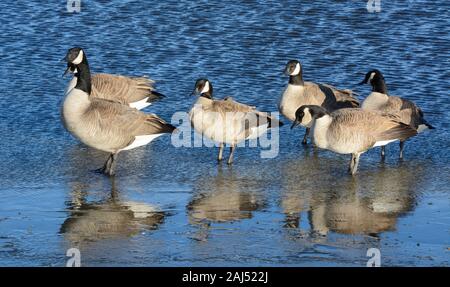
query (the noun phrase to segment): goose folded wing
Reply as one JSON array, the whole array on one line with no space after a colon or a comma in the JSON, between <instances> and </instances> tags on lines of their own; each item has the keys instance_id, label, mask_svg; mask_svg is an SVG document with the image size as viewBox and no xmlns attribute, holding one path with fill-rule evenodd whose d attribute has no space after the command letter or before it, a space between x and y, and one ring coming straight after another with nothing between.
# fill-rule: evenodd
<instances>
[{"instance_id":1,"label":"goose folded wing","mask_svg":"<svg viewBox=\"0 0 450 287\"><path fill-rule=\"evenodd\" d=\"M99 115L98 119L99 123L103 128L111 130L111 133L115 133L125 138L134 139L135 136L156 134L163 133L170 133L175 130L175 127L169 124L154 114L147 114L124 105L100 99L92 100L91 108L95 109Z\"/></svg>"},{"instance_id":2,"label":"goose folded wing","mask_svg":"<svg viewBox=\"0 0 450 287\"><path fill-rule=\"evenodd\" d=\"M232 112L250 112L255 111L256 107L243 104L233 100L231 97L227 97L223 100L216 100L212 106L212 110L223 113Z\"/></svg>"},{"instance_id":3,"label":"goose folded wing","mask_svg":"<svg viewBox=\"0 0 450 287\"><path fill-rule=\"evenodd\" d=\"M416 129L412 127L408 124L406 124L399 120L397 115L387 114L382 114L379 116L383 119L374 131L374 137L376 141L405 140L410 137L415 136L417 133Z\"/></svg>"},{"instance_id":4,"label":"goose folded wing","mask_svg":"<svg viewBox=\"0 0 450 287\"><path fill-rule=\"evenodd\" d=\"M256 110L256 107L247 105L235 101L230 97L223 99L225 100L215 102L211 110L217 112L223 116L231 117L233 118L234 126L240 126L243 133L247 136L251 134L255 130L253 129L266 125L268 129L272 126L280 126L283 124L266 113Z\"/></svg>"},{"instance_id":5,"label":"goose folded wing","mask_svg":"<svg viewBox=\"0 0 450 287\"><path fill-rule=\"evenodd\" d=\"M93 96L99 98L109 99L123 104L128 104L142 100L148 97L152 97L153 85L154 82L150 79L142 77L131 78L119 75L103 74L96 74L92 76Z\"/></svg>"},{"instance_id":6,"label":"goose folded wing","mask_svg":"<svg viewBox=\"0 0 450 287\"><path fill-rule=\"evenodd\" d=\"M354 97L354 93L352 90L348 89L339 89L331 85L327 84L320 84L328 88L332 91L334 96L336 100L336 104L339 106L336 108L355 108L360 106L360 104L358 100Z\"/></svg>"}]
</instances>

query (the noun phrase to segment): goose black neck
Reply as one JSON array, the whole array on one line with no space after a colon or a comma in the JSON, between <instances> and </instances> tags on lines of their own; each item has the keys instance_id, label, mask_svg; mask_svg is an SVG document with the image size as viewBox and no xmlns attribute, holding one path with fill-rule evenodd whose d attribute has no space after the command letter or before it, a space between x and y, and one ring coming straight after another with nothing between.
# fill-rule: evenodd
<instances>
[{"instance_id":1,"label":"goose black neck","mask_svg":"<svg viewBox=\"0 0 450 287\"><path fill-rule=\"evenodd\" d=\"M309 106L310 111L312 116L314 119L318 119L326 115L328 115L328 113L323 107L319 106Z\"/></svg>"},{"instance_id":2,"label":"goose black neck","mask_svg":"<svg viewBox=\"0 0 450 287\"><path fill-rule=\"evenodd\" d=\"M81 63L77 65L76 64L77 72L75 75L77 78L77 82L75 88L81 90L85 92L89 95L91 94L91 77L90 70L87 59L85 55L83 55L83 59Z\"/></svg>"},{"instance_id":3,"label":"goose black neck","mask_svg":"<svg viewBox=\"0 0 450 287\"><path fill-rule=\"evenodd\" d=\"M304 85L303 76L302 78L302 73L300 70L299 74L298 74L294 76L291 75L289 78L289 84L294 85L300 86Z\"/></svg>"},{"instance_id":4,"label":"goose black neck","mask_svg":"<svg viewBox=\"0 0 450 287\"><path fill-rule=\"evenodd\" d=\"M384 79L382 78L377 78L372 81L372 91L384 94L388 94L387 87Z\"/></svg>"}]
</instances>

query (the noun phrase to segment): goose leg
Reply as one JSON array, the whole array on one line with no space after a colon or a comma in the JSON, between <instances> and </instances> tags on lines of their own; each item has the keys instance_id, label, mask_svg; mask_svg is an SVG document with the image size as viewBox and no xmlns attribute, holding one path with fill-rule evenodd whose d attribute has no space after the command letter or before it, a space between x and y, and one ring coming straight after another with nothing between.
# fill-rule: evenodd
<instances>
[{"instance_id":1,"label":"goose leg","mask_svg":"<svg viewBox=\"0 0 450 287\"><path fill-rule=\"evenodd\" d=\"M351 173L353 169L354 163L354 153L353 155L352 153L351 158L349 165L348 172Z\"/></svg>"},{"instance_id":2,"label":"goose leg","mask_svg":"<svg viewBox=\"0 0 450 287\"><path fill-rule=\"evenodd\" d=\"M99 169L101 170L98 170L105 174L107 174L109 170L111 163L112 159L112 155L111 153L104 165L103 168Z\"/></svg>"},{"instance_id":3,"label":"goose leg","mask_svg":"<svg viewBox=\"0 0 450 287\"><path fill-rule=\"evenodd\" d=\"M404 141L400 141L400 151L399 158L402 159L403 159L404 144Z\"/></svg>"},{"instance_id":4,"label":"goose leg","mask_svg":"<svg viewBox=\"0 0 450 287\"><path fill-rule=\"evenodd\" d=\"M116 163L117 155L116 153L112 153L105 164L106 168L104 171L104 172L106 175L113 176L115 173L115 167Z\"/></svg>"},{"instance_id":5,"label":"goose leg","mask_svg":"<svg viewBox=\"0 0 450 287\"><path fill-rule=\"evenodd\" d=\"M306 145L307 143L307 139L309 135L310 131L310 128L306 128L306 129L302 142L303 145Z\"/></svg>"},{"instance_id":6,"label":"goose leg","mask_svg":"<svg viewBox=\"0 0 450 287\"><path fill-rule=\"evenodd\" d=\"M104 164L102 168L96 169L95 172L102 173L107 173L105 172L109 169L112 159L112 154L110 154L108 158Z\"/></svg>"},{"instance_id":7,"label":"goose leg","mask_svg":"<svg viewBox=\"0 0 450 287\"><path fill-rule=\"evenodd\" d=\"M230 165L232 164L233 160L233 156L235 148L233 144L230 148L230 154L227 164Z\"/></svg>"},{"instance_id":8,"label":"goose leg","mask_svg":"<svg viewBox=\"0 0 450 287\"><path fill-rule=\"evenodd\" d=\"M381 158L384 159L385 157L385 146L381 146Z\"/></svg>"},{"instance_id":9,"label":"goose leg","mask_svg":"<svg viewBox=\"0 0 450 287\"><path fill-rule=\"evenodd\" d=\"M352 156L350 166L350 172L353 176L356 172L358 167L360 154L352 154Z\"/></svg>"},{"instance_id":10,"label":"goose leg","mask_svg":"<svg viewBox=\"0 0 450 287\"><path fill-rule=\"evenodd\" d=\"M223 151L224 145L222 142L219 147L218 161L222 161L223 157Z\"/></svg>"}]
</instances>

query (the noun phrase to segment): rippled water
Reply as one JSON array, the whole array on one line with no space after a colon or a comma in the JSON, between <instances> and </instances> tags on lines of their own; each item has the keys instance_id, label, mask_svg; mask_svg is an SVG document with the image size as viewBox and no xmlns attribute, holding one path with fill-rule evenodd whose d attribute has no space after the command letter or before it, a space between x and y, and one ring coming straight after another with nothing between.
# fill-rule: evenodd
<instances>
[{"instance_id":1,"label":"rippled water","mask_svg":"<svg viewBox=\"0 0 450 287\"><path fill-rule=\"evenodd\" d=\"M0 2L1 45L0 84L1 89L0 114L0 265L65 266L67 247L80 247L82 265L218 266L222 265L365 266L367 248L380 247L383 265L448 265L450 256L449 159L449 83L450 27L448 3L444 1L382 1L381 13L367 13L365 1L223 1L213 4L208 1L82 1L81 13L67 14L63 1L57 4L28 1ZM388 146L387 161L380 163L378 149L362 155L359 173L354 179L346 174L348 157L300 145L302 129L291 131L287 125L281 128L279 157L260 160L258 148L237 149L234 167L216 163L216 150L208 148L174 148L166 136L143 148L120 154L116 179L112 180L91 171L104 163L106 155L79 144L62 128L59 110L67 80L60 77L65 67L60 61L68 48L76 45L85 47L93 71L135 75L148 75L158 81L158 89L168 97L148 109L169 120L175 111L187 111L195 99L188 97L197 77L207 77L213 82L217 97L229 96L272 112L287 80L281 72L288 59L303 61L305 78L355 90L363 97L369 93L369 87L356 86L371 67L384 72L391 93L413 100L425 111L426 117L437 129L407 141L404 161L397 160L398 145Z\"/></svg>"}]
</instances>

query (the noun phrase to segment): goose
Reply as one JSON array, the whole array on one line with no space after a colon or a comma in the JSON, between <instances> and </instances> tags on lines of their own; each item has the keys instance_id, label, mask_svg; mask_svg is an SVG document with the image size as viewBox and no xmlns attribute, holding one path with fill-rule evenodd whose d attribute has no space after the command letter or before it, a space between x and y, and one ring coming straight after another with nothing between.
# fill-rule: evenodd
<instances>
[{"instance_id":1,"label":"goose","mask_svg":"<svg viewBox=\"0 0 450 287\"><path fill-rule=\"evenodd\" d=\"M90 71L86 55L83 49L76 47L68 50L65 61L75 64L77 69L75 86L66 95L62 108L62 120L65 127L70 133L83 143L96 149L110 153L109 157L100 171L110 176L114 175L114 169L117 157L121 151L133 149L147 144L156 138L164 134L173 132L176 128L169 124L154 114L146 114L135 109L122 104L104 99L96 98L91 96L91 88L92 90Z\"/></svg>"},{"instance_id":2,"label":"goose","mask_svg":"<svg viewBox=\"0 0 450 287\"><path fill-rule=\"evenodd\" d=\"M279 101L278 108L281 114L291 121L295 121L295 113L297 109L303 105L316 105L324 107L328 112L332 112L338 109L345 108L354 108L359 107L359 101L353 96L353 92L347 89L345 90L338 89L330 85L311 82L305 82L303 79L303 71L301 63L296 60L290 60L286 65L284 73L289 76L289 81ZM310 131L311 123L307 123L303 126L307 128L301 144L307 144L307 138Z\"/></svg>"},{"instance_id":3,"label":"goose","mask_svg":"<svg viewBox=\"0 0 450 287\"><path fill-rule=\"evenodd\" d=\"M246 105L235 101L230 97L220 100L213 99L213 87L211 83L208 79L198 79L195 84L193 95L199 95L198 99L192 108L189 113L191 123L195 131L220 144L219 150L218 161L222 160L224 144L230 145L230 154L227 163L230 165L233 161L233 156L236 145L240 142L250 139L255 139L264 134L269 128L281 126L283 124L266 113L258 111L255 107Z\"/></svg>"},{"instance_id":4,"label":"goose","mask_svg":"<svg viewBox=\"0 0 450 287\"><path fill-rule=\"evenodd\" d=\"M144 109L149 106L154 102L161 99L166 96L160 93L155 91L153 86L154 81L146 77L131 77L102 73L101 73L91 75L91 84L92 86L91 97L105 99L127 105L138 110ZM77 81L76 73L78 72L75 64L69 62L67 64L67 68L63 75L64 76L69 72L73 74L74 76L69 83L66 89L66 94L72 90L75 86Z\"/></svg>"},{"instance_id":5,"label":"goose","mask_svg":"<svg viewBox=\"0 0 450 287\"><path fill-rule=\"evenodd\" d=\"M356 173L359 161L360 155L373 147L382 146L397 140L404 140L417 134L416 130L410 126L401 122L397 116L376 111L371 111L355 108L340 109L330 113L325 108L314 105L305 105L296 110L296 118L291 127L312 122L312 127L313 141L316 146L323 149L327 149L340 154L352 154L349 168L349 172L353 175Z\"/></svg>"},{"instance_id":6,"label":"goose","mask_svg":"<svg viewBox=\"0 0 450 287\"><path fill-rule=\"evenodd\" d=\"M390 96L388 93L384 77L380 71L375 69L366 73L364 80L360 84L370 84L372 87L372 92L363 102L361 108L367 110L377 110L386 113L395 114L400 117L401 122L409 125L415 129L420 133L429 129L433 129L435 128L424 119L424 115L421 109L415 105L412 101L396 96ZM404 141L400 141L400 150L399 157L403 159ZM381 155L383 159L385 155L385 147L381 146Z\"/></svg>"}]
</instances>

